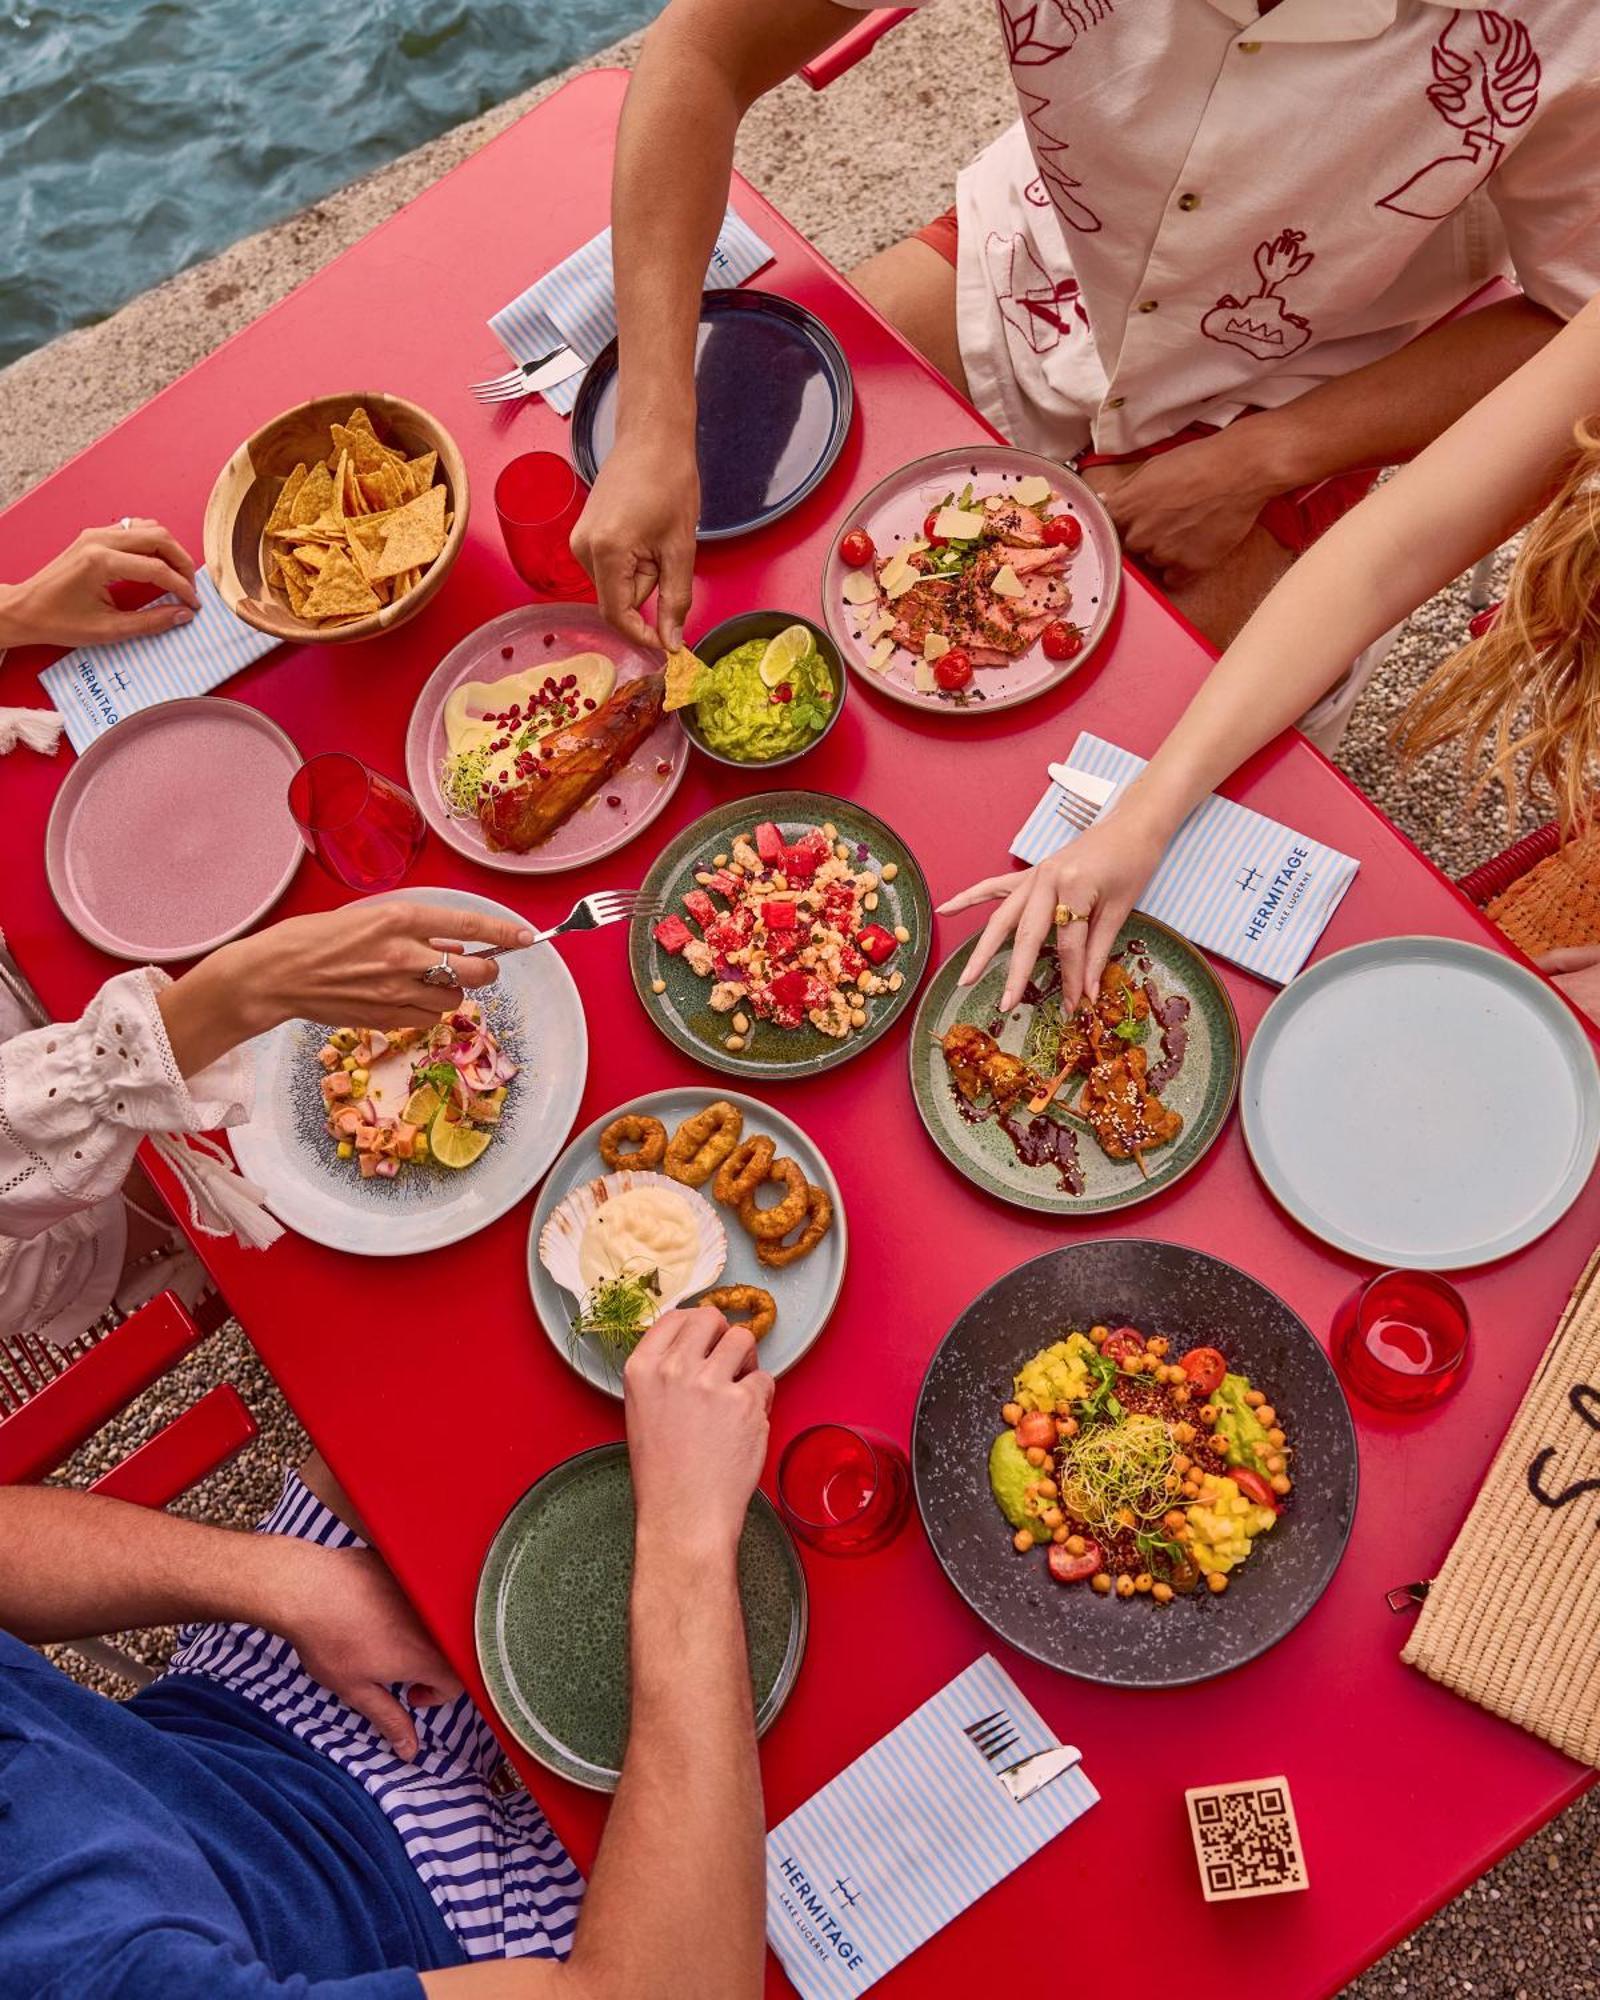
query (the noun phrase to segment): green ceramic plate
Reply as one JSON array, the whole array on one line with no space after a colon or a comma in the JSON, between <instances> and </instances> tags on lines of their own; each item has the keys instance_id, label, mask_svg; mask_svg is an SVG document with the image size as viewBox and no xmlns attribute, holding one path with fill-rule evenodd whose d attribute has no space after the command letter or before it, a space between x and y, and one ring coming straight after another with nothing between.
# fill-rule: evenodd
<instances>
[{"instance_id":1,"label":"green ceramic plate","mask_svg":"<svg viewBox=\"0 0 1600 2000\"><path fill-rule=\"evenodd\" d=\"M630 966L635 988L648 1014L669 1040L698 1061L729 1074L771 1079L811 1077L850 1059L877 1040L904 1014L926 969L932 938L931 902L923 872L906 845L879 819L848 801L816 792L776 791L726 803L697 820L662 853L645 878L643 893L671 912L683 913L682 896L696 887L695 875L712 867L716 855L730 853L736 835L750 836L758 823L772 820L791 843L810 829L831 823L858 854L857 867L880 873L886 864L896 870L893 880L879 886L879 903L869 918L890 930L903 926L911 934L881 970L903 975L900 989L867 1000L868 1023L840 1042L805 1024L792 1031L756 1020L743 1051L726 1049L731 1016L713 1011L708 1003L713 981L696 974L682 956L667 952L654 941L650 919L636 918L630 933ZM655 979L666 982L662 993L651 990Z\"/></svg>"},{"instance_id":2,"label":"green ceramic plate","mask_svg":"<svg viewBox=\"0 0 1600 2000\"><path fill-rule=\"evenodd\" d=\"M910 1045L911 1083L922 1121L942 1152L971 1182L1020 1207L1074 1216L1119 1209L1146 1199L1186 1174L1216 1141L1235 1099L1240 1066L1240 1036L1232 1003L1201 954L1175 933L1136 910L1118 935L1116 950L1138 944L1134 970L1152 979L1163 1003L1176 997L1188 1002L1186 1045L1176 1075L1160 1089L1163 1102L1183 1115L1184 1127L1174 1143L1146 1155L1147 1178L1134 1161L1118 1162L1104 1154L1087 1128L1068 1120L1063 1128L1076 1139L1067 1149L1082 1190L1069 1188L1070 1167L1024 1164L1011 1140L992 1117L974 1121L964 1113L938 1041L957 1022L985 1027L1011 1052L1027 1053L1034 1007L1025 1001L1006 1018L998 1010L1010 954L1003 951L971 989L956 984L977 939L962 945L938 971L918 1010ZM1151 1040L1152 1070L1162 1057L1159 1029ZM1053 955L1040 960L1036 978L1053 966ZM1024 1105L1018 1122L1029 1124Z\"/></svg>"},{"instance_id":3,"label":"green ceramic plate","mask_svg":"<svg viewBox=\"0 0 1600 2000\"><path fill-rule=\"evenodd\" d=\"M618 1442L582 1452L549 1470L512 1509L490 1547L479 1580L475 1618L478 1663L503 1721L520 1745L549 1769L589 1789L611 1792L618 1782L628 1729L628 1610L634 1534L634 1504L626 1447ZM804 1651L808 1620L806 1585L797 1553L772 1504L759 1491L752 1501L740 1549L740 1577L759 1734L771 1725L792 1690Z\"/></svg>"}]
</instances>

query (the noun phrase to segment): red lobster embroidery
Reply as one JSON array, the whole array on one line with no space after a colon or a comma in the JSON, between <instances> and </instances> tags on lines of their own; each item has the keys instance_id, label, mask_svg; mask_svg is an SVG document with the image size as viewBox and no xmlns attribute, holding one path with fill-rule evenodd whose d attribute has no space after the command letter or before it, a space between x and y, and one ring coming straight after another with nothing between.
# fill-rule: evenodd
<instances>
[{"instance_id":1,"label":"red lobster embroidery","mask_svg":"<svg viewBox=\"0 0 1600 2000\"><path fill-rule=\"evenodd\" d=\"M1073 331L1071 313L1086 330L1090 324L1075 277L1052 280L1035 258L1025 236L1018 234L1008 237L991 232L986 242L986 255L999 309L1007 322L1037 355L1048 353Z\"/></svg>"},{"instance_id":2,"label":"red lobster embroidery","mask_svg":"<svg viewBox=\"0 0 1600 2000\"><path fill-rule=\"evenodd\" d=\"M1261 360L1278 361L1305 345L1311 338L1310 322L1285 308L1279 287L1307 270L1316 254L1302 249L1306 233L1286 227L1275 238L1259 244L1254 260L1259 282L1258 291L1243 301L1226 292L1204 316L1199 328L1206 337L1224 344L1233 344Z\"/></svg>"},{"instance_id":3,"label":"red lobster embroidery","mask_svg":"<svg viewBox=\"0 0 1600 2000\"><path fill-rule=\"evenodd\" d=\"M1115 0L999 0L1000 20L1010 62L1015 66L1045 66L1067 52L1082 34L1114 12Z\"/></svg>"},{"instance_id":4,"label":"red lobster embroidery","mask_svg":"<svg viewBox=\"0 0 1600 2000\"><path fill-rule=\"evenodd\" d=\"M1031 135L1032 148L1040 177L1029 183L1023 194L1032 205L1043 207L1053 204L1062 222L1084 233L1095 233L1102 227L1100 216L1078 196L1082 183L1066 173L1063 163L1069 142L1054 137L1043 124L1042 115L1050 110L1050 101L1018 86L1018 94Z\"/></svg>"},{"instance_id":5,"label":"red lobster embroidery","mask_svg":"<svg viewBox=\"0 0 1600 2000\"><path fill-rule=\"evenodd\" d=\"M1464 201L1495 171L1506 150L1499 133L1524 125L1537 106L1542 66L1525 25L1492 10L1465 15L1456 9L1431 50L1434 81L1425 92L1433 109L1464 138L1463 150L1436 157L1375 205L1421 220L1443 220ZM1459 32L1468 45L1464 53L1452 40Z\"/></svg>"}]
</instances>

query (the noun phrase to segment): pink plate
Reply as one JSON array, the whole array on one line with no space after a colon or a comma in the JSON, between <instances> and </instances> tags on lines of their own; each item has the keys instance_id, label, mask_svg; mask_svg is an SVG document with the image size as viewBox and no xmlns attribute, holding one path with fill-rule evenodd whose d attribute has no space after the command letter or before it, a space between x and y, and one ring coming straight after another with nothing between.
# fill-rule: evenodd
<instances>
[{"instance_id":1,"label":"pink plate","mask_svg":"<svg viewBox=\"0 0 1600 2000\"><path fill-rule=\"evenodd\" d=\"M1115 611L1121 589L1121 550L1116 528L1104 506L1085 482L1056 462L1009 446L977 444L948 449L911 462L881 482L845 514L826 560L821 589L827 628L851 671L867 687L923 711L957 716L1006 709L1035 697L1076 673L1094 652ZM840 544L847 531L865 527L881 557L918 538L927 513L972 482L980 495L1003 490L1034 474L1045 476L1068 510L1081 520L1085 534L1067 570L1072 596L1067 618L1083 632L1083 649L1069 661L1050 661L1039 643L1003 668L978 668L964 698L917 691L913 681L915 657L899 647L881 672L869 665L872 645L864 635L878 608L851 606L841 594L845 578L854 573L841 559Z\"/></svg>"},{"instance_id":2,"label":"pink plate","mask_svg":"<svg viewBox=\"0 0 1600 2000\"><path fill-rule=\"evenodd\" d=\"M527 853L491 851L477 821L452 813L440 790L440 773L445 751L443 712L448 695L464 680L495 681L548 657L553 664L577 652L601 651L615 663L619 685L659 669L659 662L618 635L591 605L534 603L504 614L470 633L444 658L424 686L413 710L405 740L408 782L430 826L455 850L490 869L523 874L557 873L591 863L619 849L649 825L668 803L682 778L688 758L688 741L676 717L666 717L638 748L629 764L615 774L537 849Z\"/></svg>"},{"instance_id":3,"label":"pink plate","mask_svg":"<svg viewBox=\"0 0 1600 2000\"><path fill-rule=\"evenodd\" d=\"M214 695L171 700L133 714L93 741L61 784L46 830L46 873L60 912L85 939L111 955L140 963L164 963L197 957L247 930L271 910L288 886L305 852L287 804L288 781L302 760L293 742L276 723L244 704Z\"/></svg>"}]
</instances>

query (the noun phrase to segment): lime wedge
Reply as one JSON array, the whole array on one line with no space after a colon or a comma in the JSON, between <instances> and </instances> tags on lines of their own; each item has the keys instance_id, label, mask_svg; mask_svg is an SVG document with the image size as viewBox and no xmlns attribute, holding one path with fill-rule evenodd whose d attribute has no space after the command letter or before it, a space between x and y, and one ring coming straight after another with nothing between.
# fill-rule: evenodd
<instances>
[{"instance_id":1,"label":"lime wedge","mask_svg":"<svg viewBox=\"0 0 1600 2000\"><path fill-rule=\"evenodd\" d=\"M759 664L759 677L763 685L770 689L792 679L798 664L814 651L813 636L807 627L797 624L786 628L770 641Z\"/></svg>"},{"instance_id":2,"label":"lime wedge","mask_svg":"<svg viewBox=\"0 0 1600 2000\"><path fill-rule=\"evenodd\" d=\"M440 1109L442 1101L438 1092L430 1085L424 1085L411 1093L401 1114L403 1122L426 1129Z\"/></svg>"},{"instance_id":3,"label":"lime wedge","mask_svg":"<svg viewBox=\"0 0 1600 2000\"><path fill-rule=\"evenodd\" d=\"M431 1155L440 1165L454 1169L464 1168L474 1163L490 1145L492 1137L490 1132L463 1122L451 1123L439 1117L430 1128L429 1141Z\"/></svg>"}]
</instances>

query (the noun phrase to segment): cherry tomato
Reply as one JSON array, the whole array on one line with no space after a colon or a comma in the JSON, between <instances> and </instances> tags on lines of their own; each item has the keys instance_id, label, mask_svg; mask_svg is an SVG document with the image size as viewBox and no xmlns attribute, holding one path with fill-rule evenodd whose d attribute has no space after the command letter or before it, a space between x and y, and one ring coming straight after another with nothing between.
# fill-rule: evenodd
<instances>
[{"instance_id":1,"label":"cherry tomato","mask_svg":"<svg viewBox=\"0 0 1600 2000\"><path fill-rule=\"evenodd\" d=\"M771 690L770 701L774 704L786 704L792 701L794 692L792 684L784 681Z\"/></svg>"},{"instance_id":2,"label":"cherry tomato","mask_svg":"<svg viewBox=\"0 0 1600 2000\"><path fill-rule=\"evenodd\" d=\"M1069 550L1076 549L1081 544L1083 532L1081 523L1074 515L1067 513L1052 518L1045 523L1043 531L1043 541L1048 546L1059 546Z\"/></svg>"},{"instance_id":3,"label":"cherry tomato","mask_svg":"<svg viewBox=\"0 0 1600 2000\"><path fill-rule=\"evenodd\" d=\"M840 541L840 557L846 565L853 568L864 568L874 560L875 546L871 538L864 529L856 528L846 533Z\"/></svg>"},{"instance_id":4,"label":"cherry tomato","mask_svg":"<svg viewBox=\"0 0 1600 2000\"><path fill-rule=\"evenodd\" d=\"M1193 1388L1205 1397L1212 1395L1222 1382L1226 1369L1224 1358L1216 1348L1203 1346L1192 1349L1179 1358L1179 1363Z\"/></svg>"},{"instance_id":5,"label":"cherry tomato","mask_svg":"<svg viewBox=\"0 0 1600 2000\"><path fill-rule=\"evenodd\" d=\"M948 539L935 533L935 525L940 509L933 509L926 515L922 527L923 538L934 548L941 548L948 545Z\"/></svg>"},{"instance_id":6,"label":"cherry tomato","mask_svg":"<svg viewBox=\"0 0 1600 2000\"><path fill-rule=\"evenodd\" d=\"M1252 1469L1240 1467L1230 1468L1229 1475L1249 1500L1256 1505L1269 1508L1276 1514L1279 1510L1279 1502L1265 1478Z\"/></svg>"},{"instance_id":7,"label":"cherry tomato","mask_svg":"<svg viewBox=\"0 0 1600 2000\"><path fill-rule=\"evenodd\" d=\"M959 691L971 683L974 671L969 653L965 649L953 648L933 662L934 677L939 687L947 691Z\"/></svg>"},{"instance_id":8,"label":"cherry tomato","mask_svg":"<svg viewBox=\"0 0 1600 2000\"><path fill-rule=\"evenodd\" d=\"M1082 637L1075 627L1063 621L1055 620L1044 626L1041 636L1041 644L1046 657L1053 661L1064 661L1075 657L1082 647Z\"/></svg>"},{"instance_id":9,"label":"cherry tomato","mask_svg":"<svg viewBox=\"0 0 1600 2000\"><path fill-rule=\"evenodd\" d=\"M1024 1450L1034 1447L1046 1449L1053 1449L1057 1441L1056 1423L1054 1417L1046 1412L1033 1411L1025 1414L1016 1427L1017 1444Z\"/></svg>"},{"instance_id":10,"label":"cherry tomato","mask_svg":"<svg viewBox=\"0 0 1600 2000\"><path fill-rule=\"evenodd\" d=\"M1086 1580L1103 1566L1103 1556L1098 1544L1089 1538L1082 1556L1071 1556L1064 1544L1053 1544L1049 1547L1047 1560L1050 1574L1057 1582L1065 1584Z\"/></svg>"},{"instance_id":11,"label":"cherry tomato","mask_svg":"<svg viewBox=\"0 0 1600 2000\"><path fill-rule=\"evenodd\" d=\"M1135 1330L1129 1327L1121 1327L1112 1332L1103 1344L1101 1351L1110 1359L1119 1365L1133 1358L1145 1354L1143 1337Z\"/></svg>"}]
</instances>

